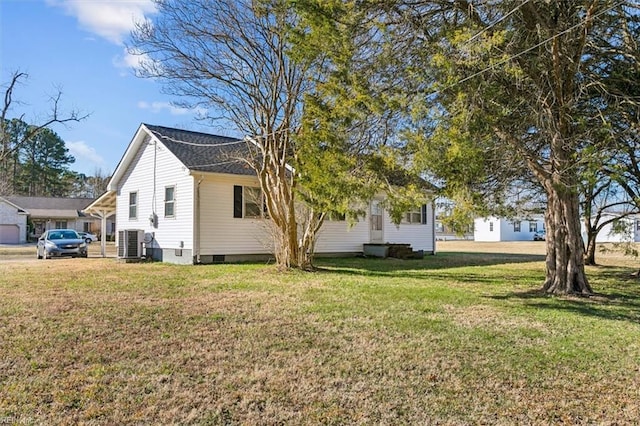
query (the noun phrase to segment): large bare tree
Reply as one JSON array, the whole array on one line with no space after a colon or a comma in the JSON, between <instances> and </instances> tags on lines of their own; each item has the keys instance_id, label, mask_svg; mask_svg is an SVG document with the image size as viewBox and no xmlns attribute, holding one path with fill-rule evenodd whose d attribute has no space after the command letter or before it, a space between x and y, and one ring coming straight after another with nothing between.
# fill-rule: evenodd
<instances>
[{"instance_id":1,"label":"large bare tree","mask_svg":"<svg viewBox=\"0 0 640 426\"><path fill-rule=\"evenodd\" d=\"M295 151L293 139L300 126L302 98L309 80L308 68L303 61L293 61L289 56L289 31L295 24L296 16L283 0L256 1L246 0L156 0L158 13L153 20L138 24L132 36L131 52L142 55L140 76L163 80L167 92L180 97L182 104L207 110L206 119L220 120L248 136L248 146L242 159L255 169L264 195L270 221L273 226L274 248L277 263L282 267L310 268L316 234L321 224L322 216L296 202L296 180L291 168Z\"/></svg>"},{"instance_id":2,"label":"large bare tree","mask_svg":"<svg viewBox=\"0 0 640 426\"><path fill-rule=\"evenodd\" d=\"M30 141L46 129L55 124L64 124L83 120L89 116L74 109L67 113L61 111L60 102L63 94L60 89L50 97L50 110L46 117L36 124L25 125L25 114L23 113L16 117L9 118L15 106L14 92L19 84L29 76L24 72L14 71L11 76L8 83L4 84L4 95L2 107L0 114L0 180L6 187L0 188L0 193L7 193L12 191L13 186L11 182L13 177L12 165L14 165L17 153Z\"/></svg>"}]
</instances>

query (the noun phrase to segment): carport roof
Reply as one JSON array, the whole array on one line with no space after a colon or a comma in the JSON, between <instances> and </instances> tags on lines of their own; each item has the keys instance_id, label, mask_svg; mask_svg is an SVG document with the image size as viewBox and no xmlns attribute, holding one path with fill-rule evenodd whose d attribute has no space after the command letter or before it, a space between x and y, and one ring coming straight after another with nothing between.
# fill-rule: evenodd
<instances>
[{"instance_id":1,"label":"carport roof","mask_svg":"<svg viewBox=\"0 0 640 426\"><path fill-rule=\"evenodd\" d=\"M92 215L96 215L100 217L106 217L110 216L115 213L116 207L116 191L107 191L96 199L84 209L84 212Z\"/></svg>"}]
</instances>

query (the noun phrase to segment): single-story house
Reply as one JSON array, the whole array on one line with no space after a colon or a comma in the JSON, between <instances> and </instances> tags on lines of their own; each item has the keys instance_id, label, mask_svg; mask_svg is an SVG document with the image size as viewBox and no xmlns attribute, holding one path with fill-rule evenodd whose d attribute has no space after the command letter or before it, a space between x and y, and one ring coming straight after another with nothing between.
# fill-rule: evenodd
<instances>
[{"instance_id":1,"label":"single-story house","mask_svg":"<svg viewBox=\"0 0 640 426\"><path fill-rule=\"evenodd\" d=\"M611 223L605 224L596 237L596 242L600 243L613 242L611 243L626 242L640 242L640 214L634 214L619 219ZM610 220L620 216L613 213L604 213L600 219L601 222ZM586 233L586 228L582 222L582 233L585 243L587 238ZM622 229L617 225L622 225Z\"/></svg>"},{"instance_id":2,"label":"single-story house","mask_svg":"<svg viewBox=\"0 0 640 426\"><path fill-rule=\"evenodd\" d=\"M267 221L264 217L258 180L253 170L232 154L246 146L244 140L166 127L141 124L118 165L108 185L108 191L103 197L115 193L118 256L125 257L144 254L158 260L187 264L245 260L268 257L272 253ZM405 243L425 253L435 253L435 228L432 204L425 205L407 213L404 222L397 226L391 222L388 214L381 206L382 198L376 197L369 203L367 216L351 226L346 220L327 220L321 228L316 246L316 254L361 254L365 243Z\"/></svg>"},{"instance_id":3,"label":"single-story house","mask_svg":"<svg viewBox=\"0 0 640 426\"><path fill-rule=\"evenodd\" d=\"M10 201L3 197L0 197L0 244L22 244L27 242L27 219L28 211L22 207Z\"/></svg>"},{"instance_id":4,"label":"single-story house","mask_svg":"<svg viewBox=\"0 0 640 426\"><path fill-rule=\"evenodd\" d=\"M541 215L532 215L531 217L523 218L509 219L493 216L482 218L476 218L474 221L474 240L484 242L515 241L531 241L536 232L544 230L544 217Z\"/></svg>"},{"instance_id":5,"label":"single-story house","mask_svg":"<svg viewBox=\"0 0 640 426\"><path fill-rule=\"evenodd\" d=\"M52 229L60 229L67 228L85 232L100 233L100 224L99 219L91 216L82 211L95 199L91 198L40 197L17 196L6 196L3 198L28 213L28 219L33 226L30 235L24 235L29 239L38 238L45 230Z\"/></svg>"}]
</instances>

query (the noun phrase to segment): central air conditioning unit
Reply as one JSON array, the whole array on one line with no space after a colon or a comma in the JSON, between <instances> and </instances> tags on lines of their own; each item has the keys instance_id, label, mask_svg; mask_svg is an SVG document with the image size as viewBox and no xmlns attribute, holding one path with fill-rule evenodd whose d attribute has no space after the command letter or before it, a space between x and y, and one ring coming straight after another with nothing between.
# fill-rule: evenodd
<instances>
[{"instance_id":1,"label":"central air conditioning unit","mask_svg":"<svg viewBox=\"0 0 640 426\"><path fill-rule=\"evenodd\" d=\"M143 249L142 245L144 240L144 231L136 229L118 230L118 257L128 259L141 258L143 253Z\"/></svg>"}]
</instances>

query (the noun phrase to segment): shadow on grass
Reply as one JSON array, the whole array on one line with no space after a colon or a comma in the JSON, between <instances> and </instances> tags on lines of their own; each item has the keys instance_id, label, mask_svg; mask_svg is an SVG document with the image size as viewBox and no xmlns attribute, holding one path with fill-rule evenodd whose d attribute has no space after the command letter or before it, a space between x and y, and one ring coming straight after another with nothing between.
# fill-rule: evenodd
<instances>
[{"instance_id":1,"label":"shadow on grass","mask_svg":"<svg viewBox=\"0 0 640 426\"><path fill-rule=\"evenodd\" d=\"M379 259L371 258L335 258L318 260L319 273L333 273L351 275L422 279L426 278L445 281L449 280L482 286L497 284L501 285L505 282L531 284L531 275L519 274L516 266L512 274L486 274L481 271L455 271L456 268L516 264L545 261L545 255L494 253L447 252L419 260ZM500 295L485 296L496 300L519 299L524 300L524 305L535 308L568 312L591 317L640 323L640 280L629 277L629 269L609 266L598 266L592 277L592 285L597 293L590 297L566 296L554 296L546 294L538 288L522 292L512 292Z\"/></svg>"},{"instance_id":2,"label":"shadow on grass","mask_svg":"<svg viewBox=\"0 0 640 426\"><path fill-rule=\"evenodd\" d=\"M448 252L447 252L434 255L427 255L422 259L409 259L405 260L390 258L383 259L379 258L319 258L316 263L318 272L371 276L399 276L410 275L417 278L415 270L443 270L464 267L470 267L539 262L545 259L545 255L499 253Z\"/></svg>"},{"instance_id":3,"label":"shadow on grass","mask_svg":"<svg viewBox=\"0 0 640 426\"><path fill-rule=\"evenodd\" d=\"M636 279L632 279L620 273L620 269L611 267L609 271L599 274L597 278L605 283L602 290L607 292L596 292L591 296L586 297L580 296L559 296L547 294L540 289L518 292L511 292L503 295L485 296L491 299L498 300L520 299L524 301L524 305L532 308L559 311L604 319L640 323L640 282Z\"/></svg>"}]
</instances>

